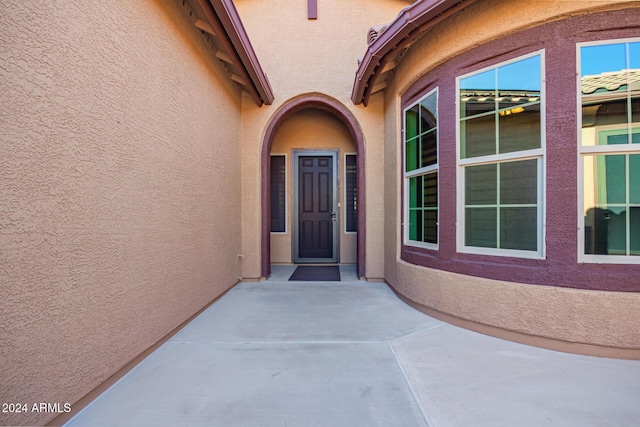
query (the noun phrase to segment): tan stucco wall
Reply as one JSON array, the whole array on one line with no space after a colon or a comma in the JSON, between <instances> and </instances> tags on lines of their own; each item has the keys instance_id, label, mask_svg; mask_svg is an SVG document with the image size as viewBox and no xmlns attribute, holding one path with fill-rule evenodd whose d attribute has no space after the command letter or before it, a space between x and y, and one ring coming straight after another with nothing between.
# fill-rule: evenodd
<instances>
[{"instance_id":1,"label":"tan stucco wall","mask_svg":"<svg viewBox=\"0 0 640 427\"><path fill-rule=\"evenodd\" d=\"M397 171L402 168L400 133L401 120L400 97L416 80L447 59L489 41L539 23L603 8L619 8L635 2L613 1L565 1L519 2L516 9L510 0L485 0L477 3L452 19L443 23L413 45L398 67L393 80L384 95L385 133L385 279L399 292L408 298L427 307L458 318L529 335L576 343L607 347L640 349L640 294L578 290L498 281L466 276L413 265L400 260L401 237L400 233L401 211L400 185ZM490 25L477 25L478 22L500 22L500 26Z\"/></svg>"},{"instance_id":2,"label":"tan stucco wall","mask_svg":"<svg viewBox=\"0 0 640 427\"><path fill-rule=\"evenodd\" d=\"M73 403L236 282L240 272L240 95L228 81L177 1L133 1L108 0L97 2L4 2L0 16L0 284L0 402ZM38 424L54 417L57 413L0 414L0 424Z\"/></svg>"},{"instance_id":3,"label":"tan stucco wall","mask_svg":"<svg viewBox=\"0 0 640 427\"><path fill-rule=\"evenodd\" d=\"M246 96L243 100L242 168L242 195L243 211L243 277L260 278L260 260L261 212L254 207L260 207L260 156L265 130L274 114L284 103L301 94L320 93L333 97L353 112L363 131L365 139L366 183L366 276L370 278L382 278L384 274L383 263L383 242L384 194L380 190L383 186L383 129L381 99L370 103L368 107L354 106L350 99L358 59L365 54L367 32L370 27L391 21L401 9L412 2L398 0L379 0L374 3L364 0L348 0L337 2L318 2L318 20L307 20L307 1L285 0L276 3L239 0L235 3L251 41L273 88L275 99L273 106L258 108Z\"/></svg>"},{"instance_id":4,"label":"tan stucco wall","mask_svg":"<svg viewBox=\"0 0 640 427\"><path fill-rule=\"evenodd\" d=\"M309 109L299 112L286 121L280 128L276 134L272 149L272 154L285 154L287 159L286 233L271 233L271 263L292 263L292 241L294 214L294 195L293 150L338 150L338 201L340 205L338 219L339 241L339 263L356 263L356 251L357 235L353 233L345 233L344 219L345 215L345 190L344 155L356 153L356 148L347 129L343 123L330 114L320 110Z\"/></svg>"}]
</instances>

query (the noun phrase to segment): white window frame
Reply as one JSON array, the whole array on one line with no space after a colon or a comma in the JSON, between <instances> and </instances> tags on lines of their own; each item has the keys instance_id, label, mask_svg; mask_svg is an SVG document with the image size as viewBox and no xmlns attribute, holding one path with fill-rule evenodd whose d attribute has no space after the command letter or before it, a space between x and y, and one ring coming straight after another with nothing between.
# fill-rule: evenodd
<instances>
[{"instance_id":1,"label":"white window frame","mask_svg":"<svg viewBox=\"0 0 640 427\"><path fill-rule=\"evenodd\" d=\"M546 259L546 246L545 242L546 230L546 121L546 83L545 50L542 49L456 77L456 149L457 167L456 178L457 192L456 209L457 213L456 228L457 252L484 255L537 259ZM540 148L526 150L501 154L495 154L463 159L461 158L460 111L460 81L468 77L479 74L530 58L540 56L540 97ZM466 230L465 193L465 168L469 166L503 163L511 161L523 161L537 158L538 170L537 179L538 191L536 202L538 211L537 236L537 251L466 246L465 241ZM497 233L500 234L500 228L498 223Z\"/></svg>"},{"instance_id":2,"label":"white window frame","mask_svg":"<svg viewBox=\"0 0 640 427\"><path fill-rule=\"evenodd\" d=\"M345 218L344 222L344 226L343 233L350 235L356 235L358 231L347 231L347 227L346 212L348 202L347 199L346 183L347 173L347 161L346 163L347 156L356 156L356 175L357 173L357 153L353 152L345 152L343 156L343 160L344 192L344 196L343 200L344 206L344 215L341 215ZM357 225L357 207L356 209L356 227ZM356 207L357 205L357 199L356 200ZM355 196L357 197L357 191ZM356 187L357 190L357 184Z\"/></svg>"},{"instance_id":3,"label":"white window frame","mask_svg":"<svg viewBox=\"0 0 640 427\"><path fill-rule=\"evenodd\" d=\"M439 88L435 87L402 110L402 135L401 139L402 145L402 166L404 189L403 218L404 229L403 238L403 242L405 246L409 246L435 250L439 250L440 234L440 177L439 172L440 150L439 111ZM406 112L411 108L434 93L436 97L436 148L437 162L433 165L407 172L406 163ZM424 242L410 240L410 187L409 185L410 179L419 176L428 175L433 173L438 174L438 178L437 197L438 201L436 210L437 214L437 219L436 223L437 229L436 243Z\"/></svg>"},{"instance_id":4,"label":"white window frame","mask_svg":"<svg viewBox=\"0 0 640 427\"><path fill-rule=\"evenodd\" d=\"M640 37L632 38L612 39L581 43L576 44L576 76L577 136L577 157L578 169L577 173L578 203L578 237L578 249L577 258L579 263L624 264L640 264L640 256L634 255L615 255L585 254L585 237L584 232L585 228L584 213L584 160L585 156L606 155L619 155L640 154L640 144L626 144L582 146L582 103L581 80L581 48L585 47L627 43L640 43ZM626 231L627 251L631 245L629 237L630 229L628 225ZM619 129L619 126L604 126L599 130L605 132L615 127ZM627 173L625 178L627 183L627 194L629 190L629 172L627 166ZM627 123L628 129L634 129L640 127ZM629 53L627 48L627 61L629 61ZM634 204L625 203L627 207ZM629 221L629 215L626 220Z\"/></svg>"},{"instance_id":5,"label":"white window frame","mask_svg":"<svg viewBox=\"0 0 640 427\"><path fill-rule=\"evenodd\" d=\"M285 235L289 234L289 197L289 175L290 171L289 162L289 158L288 153L270 153L269 162L272 156L284 156L285 172L285 186L284 184L285 192L284 196L285 198L284 221L285 227L284 231L280 232L275 232L273 231L269 232L273 235Z\"/></svg>"}]
</instances>

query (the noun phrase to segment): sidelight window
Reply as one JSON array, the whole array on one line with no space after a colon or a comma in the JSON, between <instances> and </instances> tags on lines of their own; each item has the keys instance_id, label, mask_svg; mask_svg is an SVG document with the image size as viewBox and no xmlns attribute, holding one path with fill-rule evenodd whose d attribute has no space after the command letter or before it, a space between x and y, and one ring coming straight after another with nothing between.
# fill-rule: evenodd
<instances>
[{"instance_id":1,"label":"sidelight window","mask_svg":"<svg viewBox=\"0 0 640 427\"><path fill-rule=\"evenodd\" d=\"M272 155L270 160L271 162L270 190L271 224L271 232L278 233L282 233L286 232L286 156L282 155Z\"/></svg>"}]
</instances>

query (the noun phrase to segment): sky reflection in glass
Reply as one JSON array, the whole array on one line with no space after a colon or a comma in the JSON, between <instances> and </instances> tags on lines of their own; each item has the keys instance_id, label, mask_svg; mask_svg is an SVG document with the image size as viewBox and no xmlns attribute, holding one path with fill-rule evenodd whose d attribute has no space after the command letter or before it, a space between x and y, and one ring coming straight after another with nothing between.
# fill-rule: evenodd
<instances>
[{"instance_id":1,"label":"sky reflection in glass","mask_svg":"<svg viewBox=\"0 0 640 427\"><path fill-rule=\"evenodd\" d=\"M624 43L616 44L592 46L581 47L581 76L592 75L597 75L606 72L610 72L619 71L627 68L626 63L626 48Z\"/></svg>"},{"instance_id":2,"label":"sky reflection in glass","mask_svg":"<svg viewBox=\"0 0 640 427\"><path fill-rule=\"evenodd\" d=\"M519 61L491 70L465 78L460 80L460 90L475 90L496 91L496 77L497 79L497 89L502 90L533 92L540 92L540 55Z\"/></svg>"}]
</instances>

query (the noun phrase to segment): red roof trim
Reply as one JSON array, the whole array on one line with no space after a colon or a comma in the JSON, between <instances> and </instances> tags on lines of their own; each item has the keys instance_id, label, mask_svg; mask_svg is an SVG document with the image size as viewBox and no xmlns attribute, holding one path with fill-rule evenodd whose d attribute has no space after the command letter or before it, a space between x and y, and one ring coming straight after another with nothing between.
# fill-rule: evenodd
<instances>
[{"instance_id":1,"label":"red roof trim","mask_svg":"<svg viewBox=\"0 0 640 427\"><path fill-rule=\"evenodd\" d=\"M211 26L218 35L226 50L240 70L241 76L246 82L248 92L259 106L272 104L274 97L269 81L260 64L232 0L197 0Z\"/></svg>"},{"instance_id":2,"label":"red roof trim","mask_svg":"<svg viewBox=\"0 0 640 427\"><path fill-rule=\"evenodd\" d=\"M356 72L351 99L355 105L362 103L366 106L373 87L384 65L398 53L399 49L415 39L421 34L435 25L445 18L467 7L477 0L423 0L415 3L411 6L404 9L388 26L368 48L363 59Z\"/></svg>"}]
</instances>

